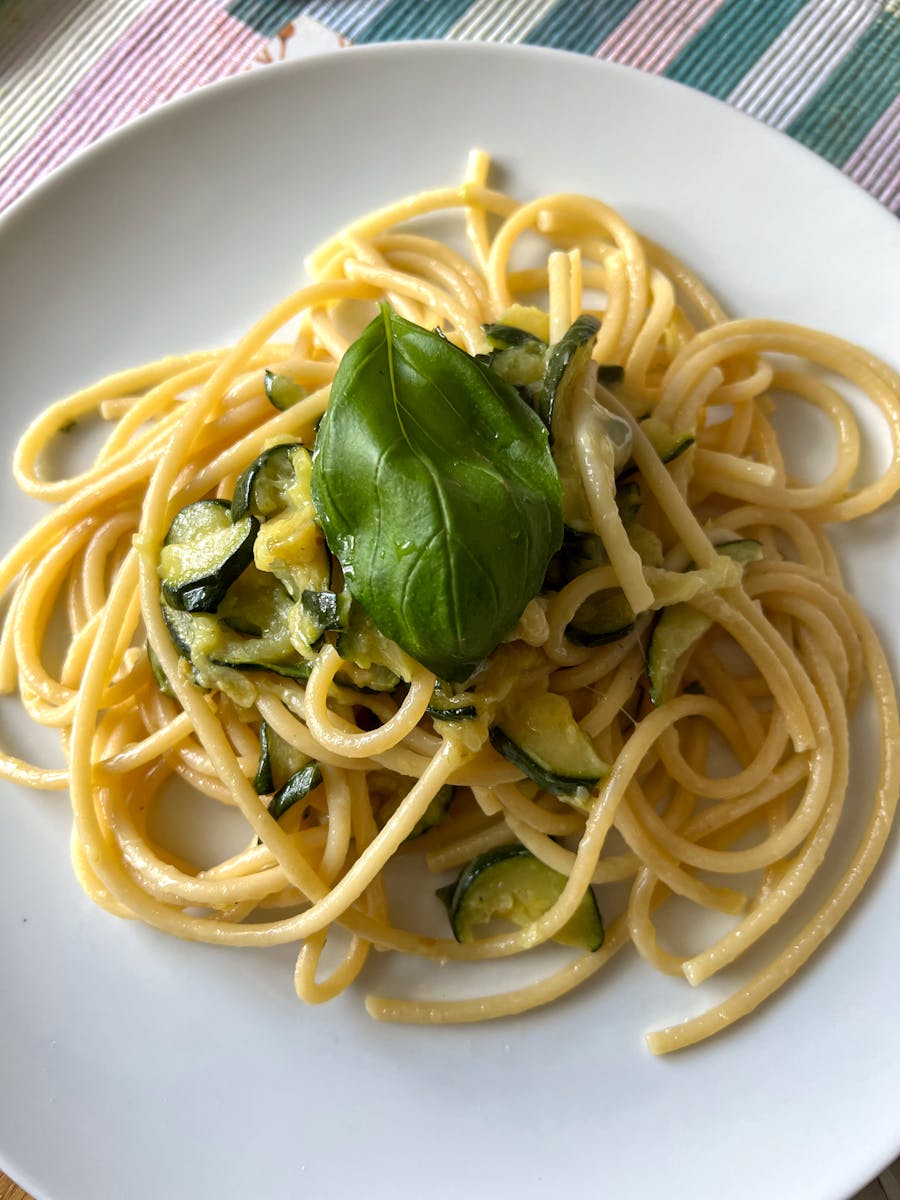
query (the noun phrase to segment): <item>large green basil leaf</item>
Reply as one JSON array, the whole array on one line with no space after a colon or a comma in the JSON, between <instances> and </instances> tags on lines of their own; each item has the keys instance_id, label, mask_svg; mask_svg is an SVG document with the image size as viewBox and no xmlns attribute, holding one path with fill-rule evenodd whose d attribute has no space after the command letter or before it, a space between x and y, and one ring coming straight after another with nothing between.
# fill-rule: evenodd
<instances>
[{"instance_id":1,"label":"large green basil leaf","mask_svg":"<svg viewBox=\"0 0 900 1200\"><path fill-rule=\"evenodd\" d=\"M330 403L318 431L312 471L312 498L329 545L341 564L350 589L382 632L442 679L464 680L510 631L527 603L539 591L548 562L562 540L561 489L541 421L509 385L478 361L439 336L398 316L384 304L380 313L344 355L332 385Z\"/></svg>"}]
</instances>

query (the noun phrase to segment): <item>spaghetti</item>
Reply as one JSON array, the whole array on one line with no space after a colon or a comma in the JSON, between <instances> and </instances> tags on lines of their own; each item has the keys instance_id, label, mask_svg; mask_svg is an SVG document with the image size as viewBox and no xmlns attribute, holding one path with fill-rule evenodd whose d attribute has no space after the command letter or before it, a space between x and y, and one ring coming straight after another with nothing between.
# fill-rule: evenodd
<instances>
[{"instance_id":1,"label":"spaghetti","mask_svg":"<svg viewBox=\"0 0 900 1200\"><path fill-rule=\"evenodd\" d=\"M755 1009L804 964L859 896L887 841L898 793L900 722L887 659L859 603L846 591L822 525L862 517L888 502L900 487L900 378L862 349L827 334L766 320L731 320L686 267L594 198L553 194L522 204L488 186L488 157L473 151L463 185L422 193L360 219L310 256L311 282L281 302L230 349L167 359L119 374L55 404L32 423L14 453L17 485L55 506L2 560L0 586L12 592L0 646L0 687L17 693L32 720L60 731L69 767L55 771L3 754L0 775L26 787L70 791L73 812L72 859L81 887L104 909L186 939L243 947L298 943L296 993L315 1004L353 985L373 948L444 962L518 955L561 933L592 886L608 919L602 947L582 951L541 981L494 996L432 1001L368 997L368 1012L379 1020L443 1023L488 1019L525 1011L580 987L628 943L653 967L699 985L777 931L832 856L851 771L848 722L865 690L875 699L880 768L865 830L842 875L811 917L730 997L701 1016L648 1035L649 1049L660 1054L707 1038ZM193 501L231 498L241 472L273 444L313 446L335 372L365 314L381 299L406 320L442 334L470 355L484 355L486 323L540 323L551 346L585 313L600 320L591 352L601 380L572 410L572 455L590 516L581 532L595 559L547 580L507 638L460 691L472 719L433 709L436 677L418 662L384 691L357 688L340 640L327 636L294 674L256 666L203 675L174 637L160 598L160 554L175 514ZM384 878L397 854L419 853L439 873L514 842L563 878L555 900L519 927L467 941L413 933L391 915ZM491 744L490 730L521 694L559 696L609 772L576 801L536 783ZM244 816L249 842L241 852L203 870L154 840L149 813L168 782L177 779ZM831 472L814 485L790 477L771 420L776 398L814 406L832 425L838 454ZM672 898L731 916L732 928L698 953L683 956L662 945L654 916ZM111 428L93 466L70 479L45 480L39 467L49 443L73 422L99 415ZM318 768L303 802L278 812L258 777L268 737ZM861 391L885 421L892 459L878 479L856 485L861 435L836 378ZM700 632L683 646L664 694L653 695L654 633L677 605ZM614 593L631 610L632 625L613 639L576 637L578 613ZM622 512L625 472L597 455L595 394L627 445L627 472L640 521ZM462 219L470 257L416 231L415 219L437 213ZM337 966L320 980L319 961L334 926L350 934ZM48 667L47 637L61 612L69 635L59 670ZM754 562L728 562L720 548L740 540L760 547ZM290 407L274 408L266 384L277 376L295 388ZM448 785L454 788L448 813L420 833ZM607 909L624 886L628 893L611 921ZM660 452L660 428L680 452Z\"/></svg>"}]
</instances>

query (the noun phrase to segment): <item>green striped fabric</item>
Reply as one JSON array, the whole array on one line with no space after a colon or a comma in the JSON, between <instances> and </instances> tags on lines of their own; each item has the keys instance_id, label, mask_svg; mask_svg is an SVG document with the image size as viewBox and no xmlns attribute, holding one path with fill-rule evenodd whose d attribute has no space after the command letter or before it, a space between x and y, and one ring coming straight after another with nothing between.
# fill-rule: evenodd
<instances>
[{"instance_id":1,"label":"green striped fabric","mask_svg":"<svg viewBox=\"0 0 900 1200\"><path fill-rule=\"evenodd\" d=\"M229 15L243 22L265 37L272 37L300 12L303 7L294 0L230 0L226 10Z\"/></svg>"},{"instance_id":2,"label":"green striped fabric","mask_svg":"<svg viewBox=\"0 0 900 1200\"><path fill-rule=\"evenodd\" d=\"M728 0L677 57L665 73L669 77L719 98L726 98L756 61L804 6L803 0L772 0L762 3L757 0Z\"/></svg>"},{"instance_id":3,"label":"green striped fabric","mask_svg":"<svg viewBox=\"0 0 900 1200\"><path fill-rule=\"evenodd\" d=\"M787 128L787 132L836 165L844 164L883 112L900 92L900 6L882 12L874 24L866 31L848 56L835 70L800 114ZM853 103L847 103L847 97L852 97ZM895 155L895 168L899 162Z\"/></svg>"},{"instance_id":4,"label":"green striped fabric","mask_svg":"<svg viewBox=\"0 0 900 1200\"><path fill-rule=\"evenodd\" d=\"M355 41L365 43L397 40L442 38L454 23L470 6L471 0L442 0L438 3L424 3L420 0L396 0L381 11L370 24L362 29Z\"/></svg>"},{"instance_id":5,"label":"green striped fabric","mask_svg":"<svg viewBox=\"0 0 900 1200\"><path fill-rule=\"evenodd\" d=\"M574 51L594 51L602 42L621 22L635 6L638 0L608 0L604 3L596 3L592 0L560 0L549 11L530 31L524 40L529 44L544 46Z\"/></svg>"}]
</instances>

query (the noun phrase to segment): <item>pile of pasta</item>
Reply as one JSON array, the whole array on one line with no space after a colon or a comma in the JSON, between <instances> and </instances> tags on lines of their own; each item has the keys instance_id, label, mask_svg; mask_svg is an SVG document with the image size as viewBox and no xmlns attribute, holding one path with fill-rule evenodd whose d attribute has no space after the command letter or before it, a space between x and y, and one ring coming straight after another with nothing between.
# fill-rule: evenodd
<instances>
[{"instance_id":1,"label":"pile of pasta","mask_svg":"<svg viewBox=\"0 0 900 1200\"><path fill-rule=\"evenodd\" d=\"M56 403L34 421L15 450L14 471L19 488L53 507L3 559L0 583L11 595L0 647L0 682L39 724L59 730L68 768L49 769L3 754L0 775L30 788L70 791L73 816L71 855L79 883L100 907L185 939L232 946L297 945L296 991L307 1003L326 1001L354 983L372 950L444 961L492 960L524 952L554 937L593 884L607 925L601 949L570 954L543 979L498 994L445 1000L436 967L433 1000L369 996L367 1010L380 1021L471 1022L520 1013L582 986L629 944L651 967L700 985L766 938L768 961L704 1014L647 1035L657 1054L698 1042L750 1013L793 975L836 927L870 877L889 834L898 792L898 713L886 655L857 600L846 589L823 527L864 517L891 499L900 485L900 378L867 352L833 336L763 319L731 319L688 269L599 200L563 193L520 202L490 187L488 155L473 151L462 183L412 196L355 222L310 256L310 282L282 301L228 349L172 357L116 375ZM610 770L581 809L536 788L490 745L485 722L462 728L425 714L436 680L424 667L397 693L360 693L351 706L332 687L341 660L333 649L316 662L308 680L248 671L252 703L199 688L183 668L160 611L159 555L172 515L194 499L231 496L236 477L265 447L284 437L312 446L334 374L351 338L347 322L379 301L475 355L485 350L483 328L517 303L544 306L555 342L579 313L592 312L601 322L593 358L623 368L609 401L631 426L645 504L642 517L668 553L675 547L701 569L716 561L711 526L761 542L763 557L745 568L741 585L698 594L690 603L712 621L685 661L676 695L656 707L647 699L645 655L654 613L654 567L617 577L615 559L537 597L497 654L512 664L505 691L516 689L514 646L527 646L528 669L564 698ZM558 899L537 921L465 942L413 932L389 904L384 880L398 854L423 855L440 884L475 855L514 841L568 879ZM240 852L204 869L152 840L150 810L173 778L244 815L248 842ZM321 766L322 782L305 805L277 820L253 785L263 722ZM775 403L812 405L831 422L837 451L831 472L816 483L797 482L786 467L772 421ZM776 930L828 862L843 805L868 805L864 833L814 915L779 944ZM577 645L565 633L580 604L612 582L623 588L637 616L634 631L606 646ZM678 956L657 936L656 914L672 897L730 917L730 928L697 954ZM74 423L100 418L109 428L93 466L69 479L46 479L40 468L48 446ZM874 794L864 799L851 784L849 721L865 689L875 698L879 770ZM892 459L878 479L858 484L861 433L842 384L859 390L882 417ZM690 450L665 465L642 434L637 415L648 414L697 438ZM263 384L266 370L291 378L306 394L283 412L272 407ZM457 786L448 816L421 837L408 836L446 783ZM460 222L467 253L417 231L417 217ZM49 666L48 636L63 611L68 638L58 671ZM334 928L344 930L336 964L321 978L321 954ZM161 691L147 655L149 642L173 688ZM386 816L382 797L392 786L400 800Z\"/></svg>"}]
</instances>

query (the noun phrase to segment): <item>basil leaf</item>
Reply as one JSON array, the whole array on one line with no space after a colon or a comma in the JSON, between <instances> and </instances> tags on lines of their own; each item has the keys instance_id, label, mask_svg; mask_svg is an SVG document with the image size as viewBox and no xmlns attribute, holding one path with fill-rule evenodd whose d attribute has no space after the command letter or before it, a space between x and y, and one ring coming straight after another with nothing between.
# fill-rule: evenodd
<instances>
[{"instance_id":1,"label":"basil leaf","mask_svg":"<svg viewBox=\"0 0 900 1200\"><path fill-rule=\"evenodd\" d=\"M348 586L381 631L443 680L462 681L501 642L541 585L548 562L562 540L561 487L549 450L547 430L511 387L487 367L436 334L404 320L382 304L381 313L346 352L335 375L329 405L318 432L312 470L312 499L330 548L341 564Z\"/></svg>"}]
</instances>

